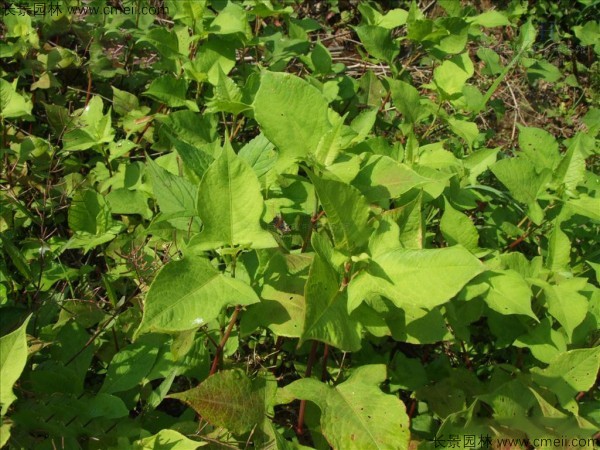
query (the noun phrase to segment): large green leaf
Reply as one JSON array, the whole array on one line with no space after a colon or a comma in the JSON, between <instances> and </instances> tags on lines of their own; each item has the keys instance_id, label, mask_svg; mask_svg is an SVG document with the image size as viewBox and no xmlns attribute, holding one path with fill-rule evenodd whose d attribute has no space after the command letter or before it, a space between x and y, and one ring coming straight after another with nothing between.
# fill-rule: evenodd
<instances>
[{"instance_id":1,"label":"large green leaf","mask_svg":"<svg viewBox=\"0 0 600 450\"><path fill-rule=\"evenodd\" d=\"M592 219L596 221L600 222L600 197L596 198L583 194L578 198L574 199L570 199L566 202L570 210L575 214L581 215Z\"/></svg>"},{"instance_id":2,"label":"large green leaf","mask_svg":"<svg viewBox=\"0 0 600 450\"><path fill-rule=\"evenodd\" d=\"M67 247L74 248L81 247L89 249L113 239L123 227L121 223L116 221L112 217L112 212L104 196L91 189L83 189L76 192L73 198L68 213L68 222L69 226L75 233L67 244Z\"/></svg>"},{"instance_id":3,"label":"large green leaf","mask_svg":"<svg viewBox=\"0 0 600 450\"><path fill-rule=\"evenodd\" d=\"M422 113L420 101L421 99L419 92L413 85L400 80L386 79L390 86L391 98L398 111L402 114L405 121L413 124L417 122Z\"/></svg>"},{"instance_id":4,"label":"large green leaf","mask_svg":"<svg viewBox=\"0 0 600 450\"><path fill-rule=\"evenodd\" d=\"M585 392L592 388L596 380L597 375L600 368L600 346L595 348L579 349L569 351L559 355L544 369L532 368L533 379L537 384L546 388L555 394L562 406L571 409L577 408L573 397L580 392Z\"/></svg>"},{"instance_id":5,"label":"large green leaf","mask_svg":"<svg viewBox=\"0 0 600 450\"><path fill-rule=\"evenodd\" d=\"M470 218L464 214L454 209L446 199L444 213L440 222L440 229L449 245L461 245L470 250L474 250L478 248L479 235L475 226Z\"/></svg>"},{"instance_id":6,"label":"large green leaf","mask_svg":"<svg viewBox=\"0 0 600 450\"><path fill-rule=\"evenodd\" d=\"M466 283L484 270L483 264L469 252L460 246L455 246L442 249L394 249L376 256L369 264L368 268L357 275L350 283L348 287L349 293L348 308L353 311L364 299L376 294L382 295L390 299L399 307L408 304L423 308L430 309L448 301L461 290Z\"/></svg>"},{"instance_id":7,"label":"large green leaf","mask_svg":"<svg viewBox=\"0 0 600 450\"><path fill-rule=\"evenodd\" d=\"M199 447L207 445L207 442L194 441L174 430L168 429L164 429L156 434L139 440L134 443L133 450L195 450Z\"/></svg>"},{"instance_id":8,"label":"large green leaf","mask_svg":"<svg viewBox=\"0 0 600 450\"><path fill-rule=\"evenodd\" d=\"M549 178L549 172L545 171L540 175L530 160L518 157L516 158L504 159L494 164L491 169L494 174L510 191L516 200L526 204L530 204L534 202Z\"/></svg>"},{"instance_id":9,"label":"large green leaf","mask_svg":"<svg viewBox=\"0 0 600 450\"><path fill-rule=\"evenodd\" d=\"M564 185L567 190L571 192L576 192L577 185L584 179L585 175L586 164L585 160L586 150L588 148L593 150L597 145L591 137L579 132L571 141L563 158L558 166L554 175L556 181Z\"/></svg>"},{"instance_id":10,"label":"large green leaf","mask_svg":"<svg viewBox=\"0 0 600 450\"><path fill-rule=\"evenodd\" d=\"M516 200L527 205L530 218L536 223L540 223L543 218L537 200L538 196L544 189L551 176L550 170L546 170L541 173L537 172L536 168L528 158L517 158L504 159L495 163L491 168L495 176L505 185Z\"/></svg>"},{"instance_id":11,"label":"large green leaf","mask_svg":"<svg viewBox=\"0 0 600 450\"><path fill-rule=\"evenodd\" d=\"M311 267L305 290L306 312L304 326L301 341L312 339L327 343L344 351L355 351L360 349L361 343L360 325L357 320L349 316L347 308L347 295L345 290L340 290L337 272L316 253Z\"/></svg>"},{"instance_id":12,"label":"large green leaf","mask_svg":"<svg viewBox=\"0 0 600 450\"><path fill-rule=\"evenodd\" d=\"M434 68L434 81L436 86L445 97L452 97L461 93L466 82L474 73L474 66L467 52L444 61L440 66Z\"/></svg>"},{"instance_id":13,"label":"large green leaf","mask_svg":"<svg viewBox=\"0 0 600 450\"><path fill-rule=\"evenodd\" d=\"M166 75L158 78L154 79L144 94L171 107L187 107L193 111L198 111L198 106L194 101L186 99L188 84L186 80L182 78L178 79L170 75Z\"/></svg>"},{"instance_id":14,"label":"large green leaf","mask_svg":"<svg viewBox=\"0 0 600 450\"><path fill-rule=\"evenodd\" d=\"M554 170L560 161L559 145L554 136L542 129L533 127L523 127L519 126L519 145L523 153L532 163L539 173L544 169L549 169Z\"/></svg>"},{"instance_id":15,"label":"large green leaf","mask_svg":"<svg viewBox=\"0 0 600 450\"><path fill-rule=\"evenodd\" d=\"M238 304L245 305L254 303L259 300L251 287L242 281L225 276L211 265L207 259L198 256L190 255L181 260L172 261L163 267L153 282L146 296L142 321L135 335L153 331L171 333L193 329L211 321L216 318L223 307L227 305Z\"/></svg>"},{"instance_id":16,"label":"large green leaf","mask_svg":"<svg viewBox=\"0 0 600 450\"><path fill-rule=\"evenodd\" d=\"M194 388L184 392L169 395L170 398L174 398L186 403L205 419L214 425L223 427L235 434L242 434L248 432L261 423L274 404L277 385L274 379L260 376L252 380L240 369L235 369L216 373Z\"/></svg>"},{"instance_id":17,"label":"large green leaf","mask_svg":"<svg viewBox=\"0 0 600 450\"><path fill-rule=\"evenodd\" d=\"M232 79L230 78L219 68L219 78L217 83L213 90L214 92L213 98L207 102L207 112L227 112L237 115L244 111L251 109L250 105L244 103L243 95L242 91Z\"/></svg>"},{"instance_id":18,"label":"large green leaf","mask_svg":"<svg viewBox=\"0 0 600 450\"><path fill-rule=\"evenodd\" d=\"M5 118L16 118L31 115L33 105L30 99L16 92L17 80L15 80L12 84L3 79L0 79L0 117Z\"/></svg>"},{"instance_id":19,"label":"large green leaf","mask_svg":"<svg viewBox=\"0 0 600 450\"><path fill-rule=\"evenodd\" d=\"M160 335L149 335L141 338L134 343L127 346L114 355L109 366L102 386L100 392L108 394L125 391L134 387L141 383L150 372L155 364L158 356L160 348L164 341Z\"/></svg>"},{"instance_id":20,"label":"large green leaf","mask_svg":"<svg viewBox=\"0 0 600 450\"><path fill-rule=\"evenodd\" d=\"M552 318L546 317L537 324L529 329L527 334L518 337L513 344L517 348L527 348L535 358L548 365L557 355L566 351L567 349L565 334L562 330L555 330L552 326Z\"/></svg>"},{"instance_id":21,"label":"large green leaf","mask_svg":"<svg viewBox=\"0 0 600 450\"><path fill-rule=\"evenodd\" d=\"M399 47L393 40L391 30L386 28L374 25L362 25L354 27L354 28L361 42L370 55L391 64L395 58L399 53Z\"/></svg>"},{"instance_id":22,"label":"large green leaf","mask_svg":"<svg viewBox=\"0 0 600 450\"><path fill-rule=\"evenodd\" d=\"M389 199L398 198L403 194L414 188L420 187L432 181L428 178L421 176L406 165L398 162L388 156L374 155L369 157L361 168L359 173L352 183L355 186L363 193L370 202L389 201Z\"/></svg>"},{"instance_id":23,"label":"large green leaf","mask_svg":"<svg viewBox=\"0 0 600 450\"><path fill-rule=\"evenodd\" d=\"M551 284L544 282L542 284L547 305L548 311L562 326L570 339L572 337L574 329L585 319L588 311L588 299L581 293L585 288L588 280L584 278L572 278L564 280L557 284Z\"/></svg>"},{"instance_id":24,"label":"large green leaf","mask_svg":"<svg viewBox=\"0 0 600 450\"><path fill-rule=\"evenodd\" d=\"M111 111L110 108L107 114L103 114L103 102L100 96L94 96L85 107L74 121L76 126L67 131L64 135L63 140L63 149L70 151L85 150L95 146L112 142L114 138L114 131L112 127Z\"/></svg>"},{"instance_id":25,"label":"large green leaf","mask_svg":"<svg viewBox=\"0 0 600 450\"><path fill-rule=\"evenodd\" d=\"M537 318L531 308L531 303L532 293L528 284L519 273L512 270L507 270L503 271L490 271L484 274L480 277L488 288L487 292L483 296L484 300L490 308L503 315L520 314L534 318L537 322Z\"/></svg>"},{"instance_id":26,"label":"large green leaf","mask_svg":"<svg viewBox=\"0 0 600 450\"><path fill-rule=\"evenodd\" d=\"M209 32L214 34L221 35L239 34L244 37L249 38L253 35L248 21L246 10L238 4L231 2L227 2L226 6L224 7L210 25Z\"/></svg>"},{"instance_id":27,"label":"large green leaf","mask_svg":"<svg viewBox=\"0 0 600 450\"><path fill-rule=\"evenodd\" d=\"M208 169L200 184L198 194L198 212L204 225L203 231L191 241L190 245L194 245L201 249L212 249L225 246L232 247L239 246L253 248L263 248L276 247L277 243L269 232L263 229L260 224L264 208L264 203L257 176L247 162L235 154L231 146L226 145L221 154Z\"/></svg>"},{"instance_id":28,"label":"large green leaf","mask_svg":"<svg viewBox=\"0 0 600 450\"><path fill-rule=\"evenodd\" d=\"M173 174L161 167L154 161L148 158L147 170L151 180L153 192L161 212L175 228L187 231L200 231L201 222L200 222L196 208L196 189L192 183L182 177Z\"/></svg>"},{"instance_id":29,"label":"large green leaf","mask_svg":"<svg viewBox=\"0 0 600 450\"><path fill-rule=\"evenodd\" d=\"M266 280L260 293L261 302L249 307L247 312L243 315L241 325L242 334L246 330L252 331L261 326L269 329L278 336L301 338L305 313L305 301L304 297L305 277L285 271Z\"/></svg>"},{"instance_id":30,"label":"large green leaf","mask_svg":"<svg viewBox=\"0 0 600 450\"><path fill-rule=\"evenodd\" d=\"M330 445L335 449L354 450L387 449L402 450L407 449L410 437L408 417L403 404L396 396L383 393L377 386L387 379L385 365L367 365L355 369L349 379L336 387L332 387L313 379L302 379L294 382L285 388L285 393L295 398L309 400L318 405L321 410L321 428Z\"/></svg>"},{"instance_id":31,"label":"large green leaf","mask_svg":"<svg viewBox=\"0 0 600 450\"><path fill-rule=\"evenodd\" d=\"M359 249L367 242L371 229L368 223L370 209L367 202L358 189L341 181L311 175L311 178L332 230L334 241L337 248L353 252Z\"/></svg>"},{"instance_id":32,"label":"large green leaf","mask_svg":"<svg viewBox=\"0 0 600 450\"><path fill-rule=\"evenodd\" d=\"M553 219L553 227L548 236L548 250L545 262L545 266L554 272L559 272L567 270L571 259L571 241L562 228L562 224L570 217L570 212L568 208L562 208L557 216Z\"/></svg>"},{"instance_id":33,"label":"large green leaf","mask_svg":"<svg viewBox=\"0 0 600 450\"><path fill-rule=\"evenodd\" d=\"M25 367L28 352L26 331L27 325L31 316L30 315L19 328L12 332L0 338L0 412L3 417L11 405L17 398L13 391L13 386L19 378Z\"/></svg>"},{"instance_id":34,"label":"large green leaf","mask_svg":"<svg viewBox=\"0 0 600 450\"><path fill-rule=\"evenodd\" d=\"M328 118L328 102L320 91L297 76L285 73L263 72L260 87L257 92L253 104L255 117L266 137L278 148L280 155L278 166L284 168L295 160L306 157L310 153L316 150L321 139L332 127Z\"/></svg>"}]
</instances>

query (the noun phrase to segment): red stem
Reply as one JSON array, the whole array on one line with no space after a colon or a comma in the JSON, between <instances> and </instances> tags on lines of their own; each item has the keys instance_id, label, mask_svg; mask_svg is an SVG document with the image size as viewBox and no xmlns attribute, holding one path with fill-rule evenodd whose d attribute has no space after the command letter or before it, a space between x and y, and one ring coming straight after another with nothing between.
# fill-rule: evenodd
<instances>
[{"instance_id":1,"label":"red stem","mask_svg":"<svg viewBox=\"0 0 600 450\"><path fill-rule=\"evenodd\" d=\"M324 347L324 352L322 362L322 366L321 381L325 382L327 379L328 374L327 369L327 362L329 354L329 347L326 343Z\"/></svg>"},{"instance_id":2,"label":"red stem","mask_svg":"<svg viewBox=\"0 0 600 450\"><path fill-rule=\"evenodd\" d=\"M309 378L311 376L312 370L316 357L316 352L318 344L318 341L313 341L308 360L305 374L305 378ZM306 400L301 400L299 409L299 413L297 426L296 431L299 436L303 435L304 419L306 404Z\"/></svg>"},{"instance_id":3,"label":"red stem","mask_svg":"<svg viewBox=\"0 0 600 450\"><path fill-rule=\"evenodd\" d=\"M241 307L237 305L232 316L227 328L217 348L212 364L209 374L209 376L213 375L217 371L220 359L224 348L240 313Z\"/></svg>"}]
</instances>

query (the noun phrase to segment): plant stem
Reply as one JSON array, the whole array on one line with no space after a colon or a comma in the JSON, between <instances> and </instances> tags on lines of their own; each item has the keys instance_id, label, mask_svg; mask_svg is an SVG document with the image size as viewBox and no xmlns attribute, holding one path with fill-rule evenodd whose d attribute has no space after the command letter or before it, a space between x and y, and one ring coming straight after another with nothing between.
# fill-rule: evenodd
<instances>
[{"instance_id":1,"label":"plant stem","mask_svg":"<svg viewBox=\"0 0 600 450\"><path fill-rule=\"evenodd\" d=\"M327 379L328 374L327 369L327 362L329 354L329 347L326 343L324 347L324 352L322 360L322 366L321 381L325 382Z\"/></svg>"},{"instance_id":2,"label":"plant stem","mask_svg":"<svg viewBox=\"0 0 600 450\"><path fill-rule=\"evenodd\" d=\"M310 352L306 370L305 374L305 378L309 378L312 373L312 368L314 364L316 357L316 352L318 344L318 341L313 341ZM304 419L306 404L306 400L301 400L299 409L299 413L297 427L296 431L298 435L303 435Z\"/></svg>"},{"instance_id":3,"label":"plant stem","mask_svg":"<svg viewBox=\"0 0 600 450\"><path fill-rule=\"evenodd\" d=\"M238 317L241 310L241 306L237 305L232 316L227 328L216 350L216 351L209 374L209 376L213 375L217 371L220 358L221 358L224 348L236 322Z\"/></svg>"}]
</instances>

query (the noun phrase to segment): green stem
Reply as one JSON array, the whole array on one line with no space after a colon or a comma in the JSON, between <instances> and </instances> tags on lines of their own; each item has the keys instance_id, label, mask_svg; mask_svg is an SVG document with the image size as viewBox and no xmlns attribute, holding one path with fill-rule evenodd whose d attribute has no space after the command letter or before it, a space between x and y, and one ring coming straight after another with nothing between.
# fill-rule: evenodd
<instances>
[{"instance_id":1,"label":"green stem","mask_svg":"<svg viewBox=\"0 0 600 450\"><path fill-rule=\"evenodd\" d=\"M499 86L512 69L515 64L519 61L525 51L528 50L529 46L524 46L504 69L500 75L496 79L492 84L485 94L478 108L475 113L481 112Z\"/></svg>"}]
</instances>

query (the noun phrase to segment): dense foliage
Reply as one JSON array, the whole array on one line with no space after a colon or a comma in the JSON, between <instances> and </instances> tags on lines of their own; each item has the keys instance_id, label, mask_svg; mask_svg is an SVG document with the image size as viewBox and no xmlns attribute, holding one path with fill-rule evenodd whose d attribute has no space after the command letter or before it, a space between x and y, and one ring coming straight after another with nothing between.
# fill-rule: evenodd
<instances>
[{"instance_id":1,"label":"dense foliage","mask_svg":"<svg viewBox=\"0 0 600 450\"><path fill-rule=\"evenodd\" d=\"M0 398L2 419L0 445L12 449L130 449L261 448L370 449L519 447L500 443L499 438L527 438L535 448L557 448L548 438L581 438L577 446L590 449L600 425L600 395L597 388L600 345L600 181L598 170L600 119L600 28L595 1L543 2L505 1L497 11L489 2L426 2L137 0L76 2L5 2L0 51L1 114L0 183Z\"/></svg>"}]
</instances>

